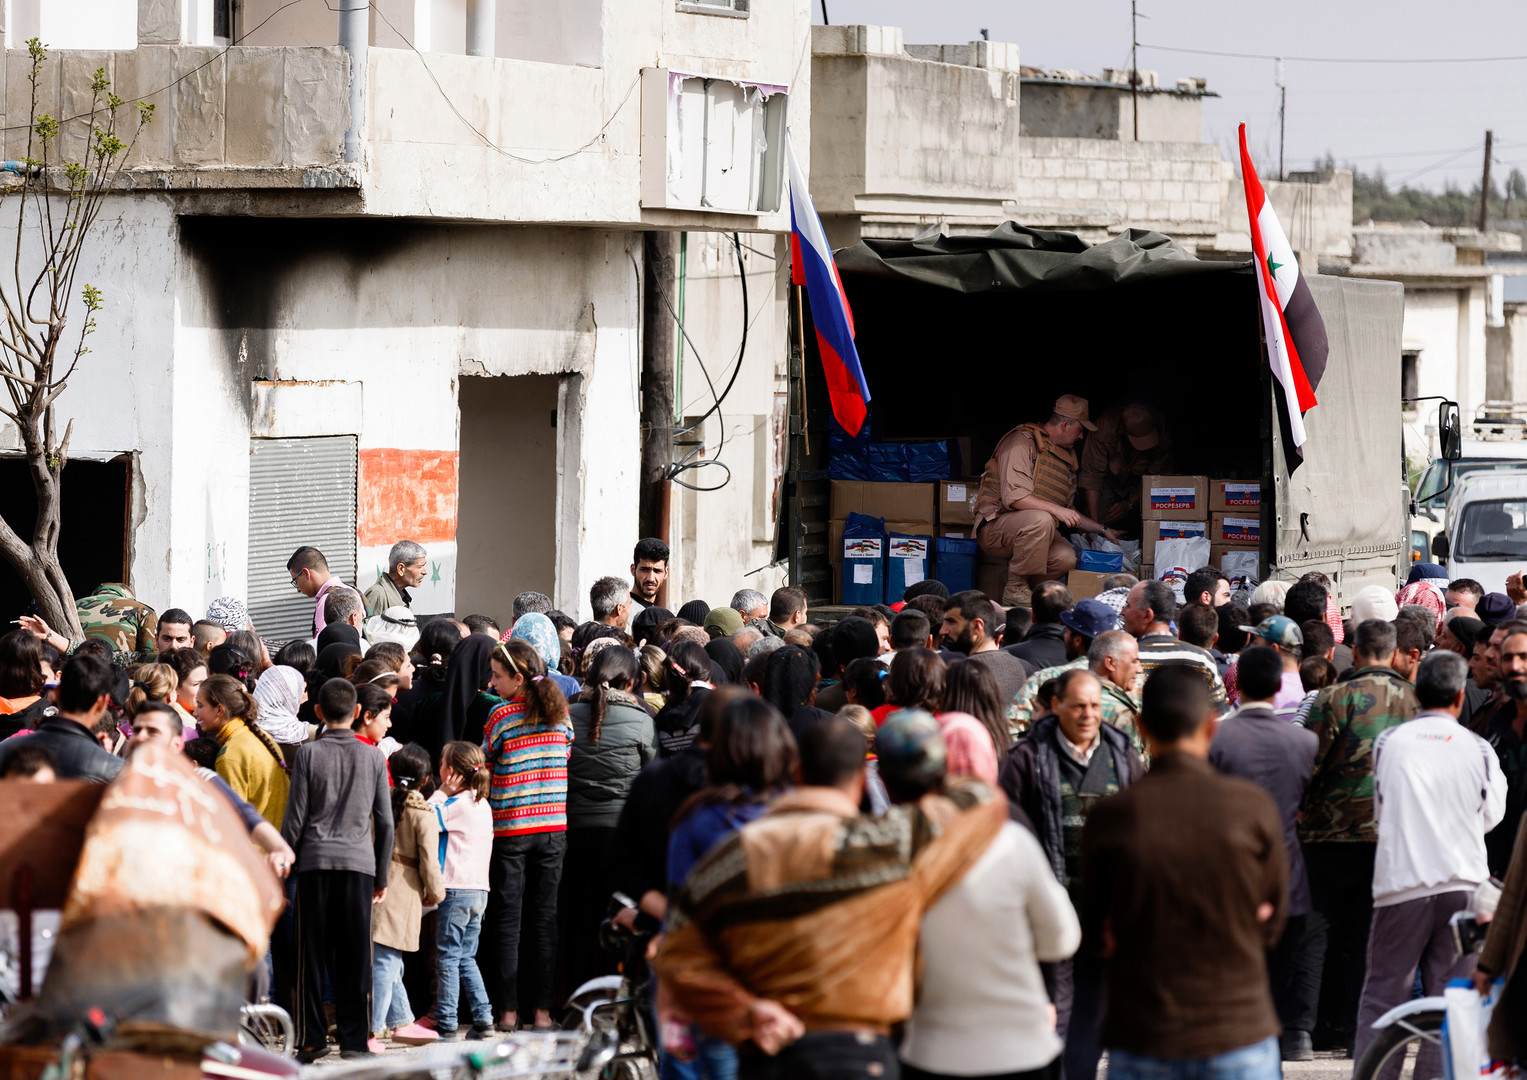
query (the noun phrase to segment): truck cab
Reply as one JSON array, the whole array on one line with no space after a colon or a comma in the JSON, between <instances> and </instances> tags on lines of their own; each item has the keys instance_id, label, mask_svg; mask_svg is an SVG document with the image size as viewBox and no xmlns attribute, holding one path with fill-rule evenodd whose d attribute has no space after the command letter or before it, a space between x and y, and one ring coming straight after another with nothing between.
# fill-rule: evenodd
<instances>
[{"instance_id":1,"label":"truck cab","mask_svg":"<svg viewBox=\"0 0 1527 1080\"><path fill-rule=\"evenodd\" d=\"M1527 470L1527 406L1498 402L1486 402L1465 431L1455 460L1440 457L1429 462L1415 483L1411 524L1411 561L1426 561L1434 545L1434 538L1444 532L1448 507L1462 479L1472 474L1499 471Z\"/></svg>"},{"instance_id":2,"label":"truck cab","mask_svg":"<svg viewBox=\"0 0 1527 1080\"><path fill-rule=\"evenodd\" d=\"M1443 532L1433 542L1434 552L1445 561L1451 579L1470 578L1479 581L1486 592L1506 592L1506 577L1527 568L1527 462L1514 470L1480 470L1456 480L1449 498Z\"/></svg>"}]
</instances>

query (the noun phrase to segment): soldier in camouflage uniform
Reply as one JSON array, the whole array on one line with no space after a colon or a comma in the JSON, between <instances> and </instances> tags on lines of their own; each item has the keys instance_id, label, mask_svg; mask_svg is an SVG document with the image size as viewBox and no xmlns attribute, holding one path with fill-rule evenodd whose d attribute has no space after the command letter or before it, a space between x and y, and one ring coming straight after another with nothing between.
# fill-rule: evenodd
<instances>
[{"instance_id":1,"label":"soldier in camouflage uniform","mask_svg":"<svg viewBox=\"0 0 1527 1080\"><path fill-rule=\"evenodd\" d=\"M77 613L86 639L95 638L106 642L116 654L154 654L158 624L157 615L152 608L136 599L128 585L108 582L99 586L93 595L77 600Z\"/></svg>"},{"instance_id":2,"label":"soldier in camouflage uniform","mask_svg":"<svg viewBox=\"0 0 1527 1080\"><path fill-rule=\"evenodd\" d=\"M1308 975L1303 981L1307 997L1301 1003L1314 1025L1316 1049L1353 1047L1357 1009L1366 972L1366 955L1372 912L1372 884L1378 829L1374 813L1373 745L1382 732L1410 720L1420 708L1414 687L1389 666L1397 640L1392 623L1368 619L1356 627L1353 670L1344 680L1319 692L1310 709L1306 725L1319 739L1312 778L1301 807L1300 834L1315 908L1309 920L1313 943L1307 951Z\"/></svg>"}]
</instances>

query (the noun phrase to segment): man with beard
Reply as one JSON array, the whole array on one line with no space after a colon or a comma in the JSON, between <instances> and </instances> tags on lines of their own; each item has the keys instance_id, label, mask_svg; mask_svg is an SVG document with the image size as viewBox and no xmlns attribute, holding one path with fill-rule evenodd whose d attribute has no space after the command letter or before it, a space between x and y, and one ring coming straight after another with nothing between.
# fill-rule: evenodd
<instances>
[{"instance_id":1,"label":"man with beard","mask_svg":"<svg viewBox=\"0 0 1527 1080\"><path fill-rule=\"evenodd\" d=\"M1508 786L1506 811L1501 823L1485 838L1491 875L1504 879L1523 813L1527 808L1527 770L1523 769L1524 751L1524 730L1527 726L1527 624L1513 621L1498 628L1503 637L1498 646L1500 685L1490 707L1483 735L1495 750Z\"/></svg>"},{"instance_id":2,"label":"man with beard","mask_svg":"<svg viewBox=\"0 0 1527 1080\"><path fill-rule=\"evenodd\" d=\"M1488 738L1488 732L1498 713L1512 714L1514 706L1502 686L1501 647L1507 635L1516 631L1527 631L1527 622L1511 620L1493 627L1483 627L1478 633L1469 663L1471 675L1478 686L1490 692L1490 697L1473 711L1465 725L1475 733Z\"/></svg>"},{"instance_id":3,"label":"man with beard","mask_svg":"<svg viewBox=\"0 0 1527 1080\"><path fill-rule=\"evenodd\" d=\"M999 649L994 629L1005 625L1005 618L1001 610L981 590L967 590L953 595L946 601L945 614L941 629L944 644L952 650L963 653L971 662L985 665L996 680L1003 710L1007 710L1033 669L1025 660Z\"/></svg>"}]
</instances>

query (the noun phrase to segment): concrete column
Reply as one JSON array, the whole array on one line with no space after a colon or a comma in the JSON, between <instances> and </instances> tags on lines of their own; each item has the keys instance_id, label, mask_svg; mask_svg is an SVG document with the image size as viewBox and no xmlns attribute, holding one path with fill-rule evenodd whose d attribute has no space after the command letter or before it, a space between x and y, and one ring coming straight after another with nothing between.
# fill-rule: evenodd
<instances>
[{"instance_id":1,"label":"concrete column","mask_svg":"<svg viewBox=\"0 0 1527 1080\"><path fill-rule=\"evenodd\" d=\"M367 79L369 35L369 0L339 0L339 44L350 53L350 84L349 88L350 122L344 137L344 157L347 162L360 161L360 137L365 115L365 90Z\"/></svg>"},{"instance_id":2,"label":"concrete column","mask_svg":"<svg viewBox=\"0 0 1527 1080\"><path fill-rule=\"evenodd\" d=\"M467 0L466 9L467 18L466 29L466 51L468 55L493 57L496 52L496 0Z\"/></svg>"}]
</instances>

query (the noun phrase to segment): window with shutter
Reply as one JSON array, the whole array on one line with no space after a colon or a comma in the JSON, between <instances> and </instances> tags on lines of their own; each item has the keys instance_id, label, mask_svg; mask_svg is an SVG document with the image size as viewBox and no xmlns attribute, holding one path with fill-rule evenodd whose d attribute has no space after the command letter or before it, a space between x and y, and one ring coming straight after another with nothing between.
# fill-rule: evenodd
<instances>
[{"instance_id":1,"label":"window with shutter","mask_svg":"<svg viewBox=\"0 0 1527 1080\"><path fill-rule=\"evenodd\" d=\"M308 438L251 438L247 602L252 620L259 635L274 642L310 638L315 602L296 591L285 565L297 547L312 545L324 553L331 573L347 583L356 584L357 439L352 435Z\"/></svg>"}]
</instances>

